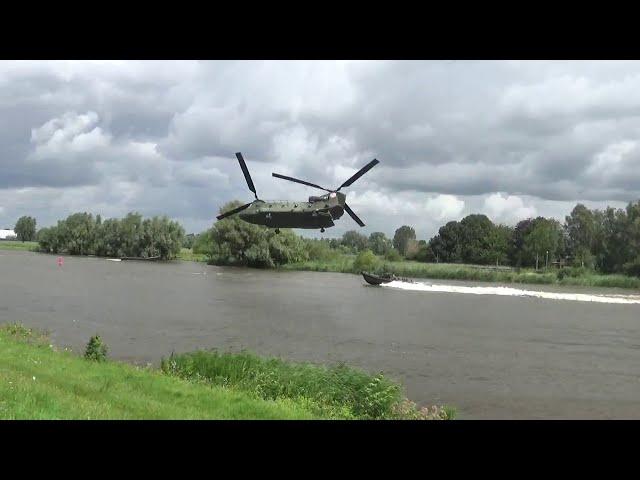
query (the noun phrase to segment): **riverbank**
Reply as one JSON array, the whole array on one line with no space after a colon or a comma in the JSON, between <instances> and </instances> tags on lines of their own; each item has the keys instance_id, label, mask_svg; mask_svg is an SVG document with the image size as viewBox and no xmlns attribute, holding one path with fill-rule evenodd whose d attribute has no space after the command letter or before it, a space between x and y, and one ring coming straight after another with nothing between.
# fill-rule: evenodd
<instances>
[{"instance_id":1,"label":"riverbank","mask_svg":"<svg viewBox=\"0 0 640 480\"><path fill-rule=\"evenodd\" d=\"M562 285L567 286L619 288L640 290L640 278L617 274L599 274L585 269L573 268L540 270L528 269L493 268L488 266L420 262L407 260L395 261L387 261L377 256L377 262L368 270L377 271L386 270L403 277L445 280L477 281L504 284ZM278 269L293 271L312 271L359 274L361 269L354 267L356 255L338 254L327 260L312 260L282 265ZM38 242L1 241L0 249L33 251L37 251ZM176 259L178 260L208 263L207 255L193 253L191 249L182 248Z\"/></svg>"},{"instance_id":2,"label":"riverbank","mask_svg":"<svg viewBox=\"0 0 640 480\"><path fill-rule=\"evenodd\" d=\"M448 280L477 281L494 283L537 284L589 287L602 287L640 289L640 278L616 274L603 275L577 268L553 269L544 270L522 269L518 271L514 269L502 268L495 269L488 267L471 265L426 263L406 260L391 262L378 257L378 262L372 265L370 271L388 271L402 277ZM317 271L359 274L361 269L354 267L356 256L342 255L327 261L310 261L281 265L281 270L302 271Z\"/></svg>"},{"instance_id":3,"label":"riverbank","mask_svg":"<svg viewBox=\"0 0 640 480\"><path fill-rule=\"evenodd\" d=\"M143 368L112 361L92 361L53 346L48 336L17 324L0 326L0 419L367 419L384 418L407 419L450 419L456 412L451 408L419 409L411 402L402 398L400 386L381 375L373 376L342 365L331 367L287 362L273 358L263 358L247 353L234 354L203 351L171 356L163 360L161 369Z\"/></svg>"},{"instance_id":4,"label":"riverbank","mask_svg":"<svg viewBox=\"0 0 640 480\"><path fill-rule=\"evenodd\" d=\"M19 241L12 241L2 240L0 243L0 250L7 250L30 251L38 251L38 242L32 241L27 241L23 242Z\"/></svg>"},{"instance_id":5,"label":"riverbank","mask_svg":"<svg viewBox=\"0 0 640 480\"><path fill-rule=\"evenodd\" d=\"M166 375L161 372L116 362L93 362L51 346L46 337L26 328L4 326L0 331L0 419L307 419L318 418L299 402L284 400L266 401L244 393L225 388L205 385Z\"/></svg>"}]
</instances>

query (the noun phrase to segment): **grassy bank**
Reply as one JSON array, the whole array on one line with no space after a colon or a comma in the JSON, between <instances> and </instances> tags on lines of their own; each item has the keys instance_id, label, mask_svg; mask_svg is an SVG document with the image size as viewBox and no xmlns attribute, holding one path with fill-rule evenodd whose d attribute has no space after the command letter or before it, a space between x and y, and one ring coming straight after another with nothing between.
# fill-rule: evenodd
<instances>
[{"instance_id":1,"label":"grassy bank","mask_svg":"<svg viewBox=\"0 0 640 480\"><path fill-rule=\"evenodd\" d=\"M24 328L5 326L0 329L0 419L303 419L318 418L303 403L287 399L265 400L245 392L219 386L213 386L190 381L149 369L144 369L116 362L93 362L64 351L56 351L44 337Z\"/></svg>"},{"instance_id":2,"label":"grassy bank","mask_svg":"<svg viewBox=\"0 0 640 480\"><path fill-rule=\"evenodd\" d=\"M178 260L188 261L203 262L207 262L207 257L205 254L201 254L193 253L192 249L185 248L181 248L181 250L177 257Z\"/></svg>"},{"instance_id":3,"label":"grassy bank","mask_svg":"<svg viewBox=\"0 0 640 480\"><path fill-rule=\"evenodd\" d=\"M230 386L254 394L266 400L274 400L282 398L303 400L313 413L321 417L355 419L452 419L455 415L455 409L447 407L418 408L415 404L402 396L402 387L382 374L374 375L341 364L330 366L303 363L287 362L277 358L264 358L248 353L222 353L214 351L200 351L172 356L162 361L162 368L166 373L219 386Z\"/></svg>"},{"instance_id":4,"label":"grassy bank","mask_svg":"<svg viewBox=\"0 0 640 480\"><path fill-rule=\"evenodd\" d=\"M38 251L38 242L32 242L10 241L2 240L0 243L0 250L10 250L33 251Z\"/></svg>"},{"instance_id":5,"label":"grassy bank","mask_svg":"<svg viewBox=\"0 0 640 480\"><path fill-rule=\"evenodd\" d=\"M610 287L640 289L640 278L616 274L604 275L583 269L564 269L562 273L556 269L541 270L525 269L520 270L500 268L500 269L470 265L435 263L427 263L412 261L400 261L392 262L379 258L377 262L370 270L377 271L386 270L403 277L432 279L477 281L501 283L542 284L554 284L572 286L595 287ZM326 261L308 261L283 265L281 269L350 273L360 274L360 270L354 267L355 255L340 255Z\"/></svg>"},{"instance_id":6,"label":"grassy bank","mask_svg":"<svg viewBox=\"0 0 640 480\"><path fill-rule=\"evenodd\" d=\"M417 408L414 403L401 397L401 386L380 375L373 375L341 365L333 367L288 362L260 357L247 353L197 352L171 356L162 360L162 369L143 368L112 361L92 361L52 346L47 336L16 324L0 326L0 419L446 419L453 418L455 411L450 408Z\"/></svg>"}]
</instances>

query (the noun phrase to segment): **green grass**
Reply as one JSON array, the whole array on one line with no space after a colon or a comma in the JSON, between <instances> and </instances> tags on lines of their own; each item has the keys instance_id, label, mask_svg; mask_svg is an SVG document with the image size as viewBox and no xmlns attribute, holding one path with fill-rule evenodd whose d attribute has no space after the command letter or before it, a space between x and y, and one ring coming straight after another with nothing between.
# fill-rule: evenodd
<instances>
[{"instance_id":1,"label":"green grass","mask_svg":"<svg viewBox=\"0 0 640 480\"><path fill-rule=\"evenodd\" d=\"M281 266L280 268L284 270L293 270L314 271L329 272L352 273L360 273L354 271L353 265L356 255L341 254L327 260L310 260L302 262L287 264Z\"/></svg>"},{"instance_id":2,"label":"green grass","mask_svg":"<svg viewBox=\"0 0 640 480\"><path fill-rule=\"evenodd\" d=\"M182 248L180 252L177 257L178 260L188 261L203 262L207 262L207 256L204 254L197 254L192 252L192 249Z\"/></svg>"},{"instance_id":3,"label":"green grass","mask_svg":"<svg viewBox=\"0 0 640 480\"><path fill-rule=\"evenodd\" d=\"M259 357L250 353L220 354L213 352L196 352L171 356L162 362L162 369L143 368L112 361L93 361L56 348L49 343L48 336L17 324L0 326L0 419L368 419L452 419L456 413L452 407L418 408L413 402L402 398L400 386L381 375L373 375L341 365L329 367Z\"/></svg>"},{"instance_id":4,"label":"green grass","mask_svg":"<svg viewBox=\"0 0 640 480\"><path fill-rule=\"evenodd\" d=\"M368 419L402 419L453 418L456 410L449 408L418 409L414 403L403 398L401 385L380 374L374 375L341 364L330 366L285 361L278 358L263 358L247 352L237 353L222 353L215 351L199 351L172 356L162 361L162 371L184 378L201 381L220 386L229 386L255 394L266 400L287 399L304 401L316 415L333 418Z\"/></svg>"},{"instance_id":5,"label":"green grass","mask_svg":"<svg viewBox=\"0 0 640 480\"><path fill-rule=\"evenodd\" d=\"M265 400L246 392L223 387L193 382L164 374L157 370L147 369L110 361L94 362L51 347L46 339L22 327L6 326L0 329L0 419L302 419L321 418L311 412L303 402L286 399Z\"/></svg>"},{"instance_id":6,"label":"green grass","mask_svg":"<svg viewBox=\"0 0 640 480\"><path fill-rule=\"evenodd\" d=\"M640 289L640 278L616 274L603 275L590 271L583 271L578 275L559 278L557 269L540 270L537 272L533 269L522 269L518 272L514 269L472 265L437 263L426 263L406 260L391 262L378 257L378 263L370 270L377 271L384 269L402 277L451 280L492 282L497 283L544 284L556 284L570 286L597 287L610 287ZM338 255L326 261L313 260L285 265L280 268L284 270L300 270L349 273L360 273L354 266L355 255Z\"/></svg>"},{"instance_id":7,"label":"green grass","mask_svg":"<svg viewBox=\"0 0 640 480\"><path fill-rule=\"evenodd\" d=\"M0 243L0 250L10 250L33 251L37 251L38 247L38 242L24 241L26 242L16 241L10 241L2 240Z\"/></svg>"}]
</instances>

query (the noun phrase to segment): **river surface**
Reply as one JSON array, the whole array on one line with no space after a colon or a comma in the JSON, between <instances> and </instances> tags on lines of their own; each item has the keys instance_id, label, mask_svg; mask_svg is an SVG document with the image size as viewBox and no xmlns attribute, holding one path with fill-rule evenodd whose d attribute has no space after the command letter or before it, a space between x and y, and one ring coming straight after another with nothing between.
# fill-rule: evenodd
<instances>
[{"instance_id":1,"label":"river surface","mask_svg":"<svg viewBox=\"0 0 640 480\"><path fill-rule=\"evenodd\" d=\"M159 363L162 356L199 349L246 350L293 360L328 363L340 361L373 372L382 371L404 384L406 396L420 404L448 404L456 407L460 419L640 418L640 304L598 303L522 296L458 293L443 288L415 290L366 286L359 275L306 272L280 272L210 266L189 262L156 263L111 261L97 258L64 257L64 265L57 266L57 256L0 250L0 323L16 322L50 331L53 342L81 353L91 335L100 334L109 346L110 357L136 363ZM546 292L575 292L600 295L639 295L638 291L509 285L514 288ZM467 287L491 287L486 283L424 280L431 284Z\"/></svg>"}]
</instances>

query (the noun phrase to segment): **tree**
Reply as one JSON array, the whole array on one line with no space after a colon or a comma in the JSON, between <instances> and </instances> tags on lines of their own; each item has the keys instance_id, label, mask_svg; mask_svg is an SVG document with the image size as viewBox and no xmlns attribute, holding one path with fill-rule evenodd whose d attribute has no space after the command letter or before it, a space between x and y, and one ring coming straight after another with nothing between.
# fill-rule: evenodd
<instances>
[{"instance_id":1,"label":"tree","mask_svg":"<svg viewBox=\"0 0 640 480\"><path fill-rule=\"evenodd\" d=\"M91 214L85 212L70 215L65 221L66 233L66 248L71 255L86 255L95 251L94 239L95 237L95 221Z\"/></svg>"},{"instance_id":2,"label":"tree","mask_svg":"<svg viewBox=\"0 0 640 480\"><path fill-rule=\"evenodd\" d=\"M393 241L393 245L398 251L401 255L406 256L411 240L416 240L416 235L415 231L412 227L404 225L399 228L395 231Z\"/></svg>"},{"instance_id":3,"label":"tree","mask_svg":"<svg viewBox=\"0 0 640 480\"><path fill-rule=\"evenodd\" d=\"M236 216L231 216L216 222L209 232L210 248L208 255L213 262L219 264L235 264L266 268L291 262L306 260L308 256L303 240L292 231L287 229L280 229L279 235L273 230L260 225L256 225L245 222ZM234 201L223 206L219 211L224 212L240 206L242 202Z\"/></svg>"},{"instance_id":4,"label":"tree","mask_svg":"<svg viewBox=\"0 0 640 480\"><path fill-rule=\"evenodd\" d=\"M48 228L43 228L38 231L37 239L38 241L40 250L46 253L58 253L59 249L57 234L57 230L55 226Z\"/></svg>"},{"instance_id":5,"label":"tree","mask_svg":"<svg viewBox=\"0 0 640 480\"><path fill-rule=\"evenodd\" d=\"M180 250L184 236L184 230L180 224L165 217L155 217L142 221L142 216L130 213L124 220L108 219L103 222L99 216L94 220L92 215L86 212L72 214L64 220L58 221L57 226L41 229L38 235L38 240L41 250L54 253L63 252L82 255L93 254L100 256L139 256L145 258L157 256L163 259L171 259L176 257Z\"/></svg>"},{"instance_id":6,"label":"tree","mask_svg":"<svg viewBox=\"0 0 640 480\"><path fill-rule=\"evenodd\" d=\"M523 255L523 251L525 238L530 232L533 229L534 223L533 219L529 218L517 223L513 231L509 255L511 264L518 267L522 266L524 261Z\"/></svg>"},{"instance_id":7,"label":"tree","mask_svg":"<svg viewBox=\"0 0 640 480\"><path fill-rule=\"evenodd\" d=\"M596 227L594 213L582 204L577 204L572 211L570 215L565 217L565 229L567 240L567 247L568 253L574 260L574 264L585 265L589 267L593 266L593 259L592 252L595 246L595 241Z\"/></svg>"},{"instance_id":8,"label":"tree","mask_svg":"<svg viewBox=\"0 0 640 480\"><path fill-rule=\"evenodd\" d=\"M23 216L18 219L14 228L18 240L23 242L28 241L32 241L36 239L36 219L32 217L28 216Z\"/></svg>"},{"instance_id":9,"label":"tree","mask_svg":"<svg viewBox=\"0 0 640 480\"><path fill-rule=\"evenodd\" d=\"M474 264L486 264L495 262L495 255L490 246L490 241L494 231L494 226L490 219L485 215L481 214L473 214L461 219L459 226L458 241L460 245L461 258L463 262Z\"/></svg>"},{"instance_id":10,"label":"tree","mask_svg":"<svg viewBox=\"0 0 640 480\"><path fill-rule=\"evenodd\" d=\"M556 220L539 217L533 221L533 227L525 237L522 251L523 255L523 261L530 265L544 265L546 260L546 255L551 262L556 256L562 245L561 241L562 231L561 225Z\"/></svg>"},{"instance_id":11,"label":"tree","mask_svg":"<svg viewBox=\"0 0 640 480\"><path fill-rule=\"evenodd\" d=\"M192 248L195 241L196 236L194 233L190 233L185 236L183 242L183 248L191 249Z\"/></svg>"},{"instance_id":12,"label":"tree","mask_svg":"<svg viewBox=\"0 0 640 480\"><path fill-rule=\"evenodd\" d=\"M368 243L368 248L371 249L374 254L384 256L390 251L393 246L391 240L387 238L383 232L374 232L369 236Z\"/></svg>"},{"instance_id":13,"label":"tree","mask_svg":"<svg viewBox=\"0 0 640 480\"><path fill-rule=\"evenodd\" d=\"M176 257L181 250L184 239L184 228L177 222L171 221L168 217L164 216L160 217L156 216L150 219L145 219L142 223L141 232L137 237L138 244L135 249L140 257L147 258L159 256L163 259L171 259Z\"/></svg>"},{"instance_id":14,"label":"tree","mask_svg":"<svg viewBox=\"0 0 640 480\"><path fill-rule=\"evenodd\" d=\"M609 273L622 271L624 265L634 258L634 253L631 247L627 233L628 231L628 219L627 212L622 209L615 209L611 207L607 207L603 212L597 211L593 213L597 223L596 230L596 236L595 249L596 265L604 272Z\"/></svg>"},{"instance_id":15,"label":"tree","mask_svg":"<svg viewBox=\"0 0 640 480\"><path fill-rule=\"evenodd\" d=\"M433 252L431 245L426 243L426 241L422 240L418 243L419 250L415 256L415 260L423 262L434 262L436 259L435 255Z\"/></svg>"},{"instance_id":16,"label":"tree","mask_svg":"<svg viewBox=\"0 0 640 480\"><path fill-rule=\"evenodd\" d=\"M438 262L450 262L454 263L462 261L461 248L461 226L459 222L455 221L450 221L439 229L438 234L429 241L429 245L433 254Z\"/></svg>"},{"instance_id":17,"label":"tree","mask_svg":"<svg viewBox=\"0 0 640 480\"><path fill-rule=\"evenodd\" d=\"M344 233L342 239L342 245L350 248L355 252L359 252L367 248L368 238L354 230L351 230Z\"/></svg>"},{"instance_id":18,"label":"tree","mask_svg":"<svg viewBox=\"0 0 640 480\"><path fill-rule=\"evenodd\" d=\"M509 262L509 251L514 228L504 225L496 225L492 230L488 238L487 263L493 263L504 264Z\"/></svg>"}]
</instances>

